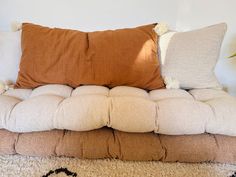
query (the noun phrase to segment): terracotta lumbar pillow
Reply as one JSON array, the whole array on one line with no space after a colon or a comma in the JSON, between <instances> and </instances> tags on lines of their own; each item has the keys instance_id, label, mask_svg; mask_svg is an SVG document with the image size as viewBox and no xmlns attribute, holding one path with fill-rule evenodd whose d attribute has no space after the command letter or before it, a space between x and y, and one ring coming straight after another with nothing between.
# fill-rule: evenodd
<instances>
[{"instance_id":1,"label":"terracotta lumbar pillow","mask_svg":"<svg viewBox=\"0 0 236 177\"><path fill-rule=\"evenodd\" d=\"M74 87L81 85L101 85L110 87L110 88L121 85L137 87L149 90L161 88L164 86L160 71L159 62L157 56L157 35L153 29L155 24L148 25L130 29L124 29L103 31L91 32L83 32L79 31L44 27L28 23L24 23L22 27L22 55L18 77L16 85L17 88L34 88L46 84L65 84Z\"/></svg>"}]
</instances>

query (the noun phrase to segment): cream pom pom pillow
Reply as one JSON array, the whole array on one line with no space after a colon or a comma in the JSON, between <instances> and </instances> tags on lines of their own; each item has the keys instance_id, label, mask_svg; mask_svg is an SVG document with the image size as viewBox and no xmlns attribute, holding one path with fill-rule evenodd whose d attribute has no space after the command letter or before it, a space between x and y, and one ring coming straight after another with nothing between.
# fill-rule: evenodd
<instances>
[{"instance_id":1,"label":"cream pom pom pillow","mask_svg":"<svg viewBox=\"0 0 236 177\"><path fill-rule=\"evenodd\" d=\"M184 89L203 88L221 88L221 86L217 80L214 71L220 52L221 45L227 28L227 25L224 23L219 24L192 31L186 32L169 32L162 35L159 42L160 46L162 71L162 75L165 77L174 79L179 81L180 87Z\"/></svg>"}]
</instances>

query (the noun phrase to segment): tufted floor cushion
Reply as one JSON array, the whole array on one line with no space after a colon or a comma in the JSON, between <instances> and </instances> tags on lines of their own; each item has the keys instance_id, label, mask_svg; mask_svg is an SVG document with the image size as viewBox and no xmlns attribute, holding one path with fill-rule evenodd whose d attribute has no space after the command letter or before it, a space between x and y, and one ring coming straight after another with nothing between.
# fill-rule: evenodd
<instances>
[{"instance_id":1,"label":"tufted floor cushion","mask_svg":"<svg viewBox=\"0 0 236 177\"><path fill-rule=\"evenodd\" d=\"M13 154L17 154L35 156L62 156L84 158L94 159L101 158L115 158L125 160L158 160L168 162L209 162L236 163L236 137L220 135L211 135L207 134L195 135L184 135L180 136L160 135L153 133L128 133L115 130L108 128L104 128L96 130L81 132L59 130L55 130L42 132L24 133L22 134L10 132L2 129L0 131L0 155Z\"/></svg>"},{"instance_id":2,"label":"tufted floor cushion","mask_svg":"<svg viewBox=\"0 0 236 177\"><path fill-rule=\"evenodd\" d=\"M221 90L205 89L192 90L188 91L175 89L171 90L163 89L149 92L137 88L121 86L110 89L100 86L82 86L75 89L64 85L46 85L33 90L27 89L19 89L9 90L0 96L0 128L15 132L25 132L46 131L54 129L63 129L75 131L87 131L101 128L105 126L118 130L126 132L153 132L161 134L172 135L196 134L209 133L236 136L236 99L225 92Z\"/></svg>"}]
</instances>

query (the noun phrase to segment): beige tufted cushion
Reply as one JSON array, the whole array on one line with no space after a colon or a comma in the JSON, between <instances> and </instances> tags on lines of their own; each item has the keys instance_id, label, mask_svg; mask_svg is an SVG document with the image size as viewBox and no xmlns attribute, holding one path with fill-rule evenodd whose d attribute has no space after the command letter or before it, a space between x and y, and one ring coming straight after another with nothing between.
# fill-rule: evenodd
<instances>
[{"instance_id":1,"label":"beige tufted cushion","mask_svg":"<svg viewBox=\"0 0 236 177\"><path fill-rule=\"evenodd\" d=\"M64 129L78 131L85 131L97 129L106 126L125 132L153 132L164 134L172 135L210 133L236 136L236 131L235 127L236 123L236 99L225 92L220 90L208 89L196 89L188 92L180 89L173 89L169 90L165 89L155 90L148 92L144 90L131 87L117 87L110 89L100 86L82 86L75 89L64 85L46 85L32 90L16 89L5 92L4 95L0 95L0 127L15 132L22 132L43 131L55 129Z\"/></svg>"}]
</instances>

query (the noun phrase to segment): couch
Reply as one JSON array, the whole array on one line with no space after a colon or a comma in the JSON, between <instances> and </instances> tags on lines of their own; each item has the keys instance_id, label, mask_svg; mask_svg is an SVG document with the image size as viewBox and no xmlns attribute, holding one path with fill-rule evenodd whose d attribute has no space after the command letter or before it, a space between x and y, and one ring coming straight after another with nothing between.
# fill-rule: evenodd
<instances>
[{"instance_id":1,"label":"couch","mask_svg":"<svg viewBox=\"0 0 236 177\"><path fill-rule=\"evenodd\" d=\"M32 88L18 88L6 89L0 96L0 154L17 154L37 156L62 156L97 159L98 158L115 158L125 160L158 160L168 162L209 162L236 163L236 98L219 88L198 86L193 82L193 86L186 86L179 76L180 87L176 88L169 88L147 89L124 85L116 86L110 88L103 85L81 85L76 87L69 85L48 83ZM170 83L166 82L166 86Z\"/></svg>"}]
</instances>

